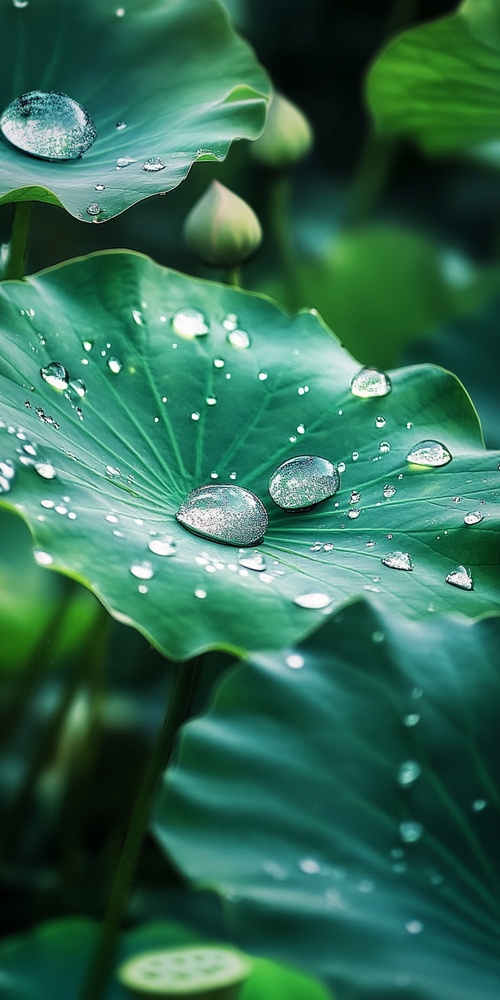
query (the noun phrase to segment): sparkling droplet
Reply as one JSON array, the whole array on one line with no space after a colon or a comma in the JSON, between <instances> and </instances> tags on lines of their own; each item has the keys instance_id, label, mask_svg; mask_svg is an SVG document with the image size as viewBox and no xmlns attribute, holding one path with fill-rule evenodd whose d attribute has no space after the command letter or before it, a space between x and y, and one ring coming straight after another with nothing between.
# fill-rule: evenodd
<instances>
[{"instance_id":1,"label":"sparkling droplet","mask_svg":"<svg viewBox=\"0 0 500 1000\"><path fill-rule=\"evenodd\" d=\"M69 382L69 374L66 368L58 362L51 362L46 366L42 367L40 371L41 377L50 385L59 390L66 390Z\"/></svg>"},{"instance_id":2,"label":"sparkling droplet","mask_svg":"<svg viewBox=\"0 0 500 1000\"><path fill-rule=\"evenodd\" d=\"M103 183L99 182L95 185L95 190L99 192L105 190L105 186Z\"/></svg>"},{"instance_id":3,"label":"sparkling droplet","mask_svg":"<svg viewBox=\"0 0 500 1000\"><path fill-rule=\"evenodd\" d=\"M488 804L486 799L475 799L472 804L472 810L475 812L481 812L486 808Z\"/></svg>"},{"instance_id":4,"label":"sparkling droplet","mask_svg":"<svg viewBox=\"0 0 500 1000\"><path fill-rule=\"evenodd\" d=\"M238 562L241 567L259 572L265 571L267 567L264 557L258 552L243 554L239 559Z\"/></svg>"},{"instance_id":5,"label":"sparkling droplet","mask_svg":"<svg viewBox=\"0 0 500 1000\"><path fill-rule=\"evenodd\" d=\"M259 381L266 381L268 378L268 373L265 371L261 371L258 373L258 377ZM299 433L304 433L304 429L303 425L299 425L303 429L299 430L299 427L297 429Z\"/></svg>"},{"instance_id":6,"label":"sparkling droplet","mask_svg":"<svg viewBox=\"0 0 500 1000\"><path fill-rule=\"evenodd\" d=\"M358 509L352 509L348 511L348 515L349 519L357 519L360 515L361 511Z\"/></svg>"},{"instance_id":7,"label":"sparkling droplet","mask_svg":"<svg viewBox=\"0 0 500 1000\"><path fill-rule=\"evenodd\" d=\"M171 325L175 334L186 339L193 339L207 334L209 330L205 317L200 311L192 308L185 308L177 311L172 318Z\"/></svg>"},{"instance_id":8,"label":"sparkling droplet","mask_svg":"<svg viewBox=\"0 0 500 1000\"><path fill-rule=\"evenodd\" d=\"M51 565L54 561L53 556L46 552L41 550L34 550L34 557L37 564L43 566L47 566Z\"/></svg>"},{"instance_id":9,"label":"sparkling droplet","mask_svg":"<svg viewBox=\"0 0 500 1000\"><path fill-rule=\"evenodd\" d=\"M403 723L406 727L410 728L418 724L420 720L420 715L417 713L409 713L403 716Z\"/></svg>"},{"instance_id":10,"label":"sparkling droplet","mask_svg":"<svg viewBox=\"0 0 500 1000\"><path fill-rule=\"evenodd\" d=\"M231 331L235 330L239 324L238 316L234 313L227 314L222 323L222 324L226 330Z\"/></svg>"},{"instance_id":11,"label":"sparkling droplet","mask_svg":"<svg viewBox=\"0 0 500 1000\"><path fill-rule=\"evenodd\" d=\"M118 358L114 357L110 357L107 361L107 365L110 370L113 374L119 374L123 368L123 364Z\"/></svg>"},{"instance_id":12,"label":"sparkling droplet","mask_svg":"<svg viewBox=\"0 0 500 1000\"><path fill-rule=\"evenodd\" d=\"M471 591L473 588L473 580L471 572L469 568L463 565L459 565L445 577L447 583L460 589Z\"/></svg>"},{"instance_id":13,"label":"sparkling droplet","mask_svg":"<svg viewBox=\"0 0 500 1000\"><path fill-rule=\"evenodd\" d=\"M45 479L50 480L56 478L56 471L51 463L47 462L37 462L34 466L35 470L38 474L40 476Z\"/></svg>"},{"instance_id":14,"label":"sparkling droplet","mask_svg":"<svg viewBox=\"0 0 500 1000\"><path fill-rule=\"evenodd\" d=\"M95 126L87 111L75 100L63 93L36 90L23 94L17 98L5 109L0 118L0 130L6 140L17 149L34 157L46 160L72 160L78 158L94 144L96 136Z\"/></svg>"},{"instance_id":15,"label":"sparkling droplet","mask_svg":"<svg viewBox=\"0 0 500 1000\"><path fill-rule=\"evenodd\" d=\"M147 172L157 172L165 169L166 165L164 161L158 156L153 156L144 161L142 169Z\"/></svg>"},{"instance_id":16,"label":"sparkling droplet","mask_svg":"<svg viewBox=\"0 0 500 1000\"><path fill-rule=\"evenodd\" d=\"M391 448L390 442L386 441L382 441L379 445L379 452L383 454L390 452Z\"/></svg>"},{"instance_id":17,"label":"sparkling droplet","mask_svg":"<svg viewBox=\"0 0 500 1000\"><path fill-rule=\"evenodd\" d=\"M373 367L363 367L356 373L351 382L351 391L353 395L363 398L378 397L384 396L391 392L392 386L389 377L384 373Z\"/></svg>"},{"instance_id":18,"label":"sparkling droplet","mask_svg":"<svg viewBox=\"0 0 500 1000\"><path fill-rule=\"evenodd\" d=\"M122 131L127 127L127 123L124 121L118 121L115 126L117 131ZM123 16L124 12L123 8L121 8L119 13L118 9L116 12L117 17L118 16Z\"/></svg>"},{"instance_id":19,"label":"sparkling droplet","mask_svg":"<svg viewBox=\"0 0 500 1000\"><path fill-rule=\"evenodd\" d=\"M322 501L334 495L340 487L340 477L334 465L326 459L315 456L300 456L288 460L277 468L271 477L269 483L269 492L274 502L283 509L292 510L298 510L305 509Z\"/></svg>"},{"instance_id":20,"label":"sparkling droplet","mask_svg":"<svg viewBox=\"0 0 500 1000\"><path fill-rule=\"evenodd\" d=\"M410 451L407 455L407 461L415 465L427 467L438 467L448 464L452 458L451 454L445 446L436 440L425 440L417 443Z\"/></svg>"},{"instance_id":21,"label":"sparkling droplet","mask_svg":"<svg viewBox=\"0 0 500 1000\"><path fill-rule=\"evenodd\" d=\"M220 369L224 367L225 363L223 359L219 357L213 359L213 366L218 369Z\"/></svg>"},{"instance_id":22,"label":"sparkling droplet","mask_svg":"<svg viewBox=\"0 0 500 1000\"><path fill-rule=\"evenodd\" d=\"M162 556L173 556L176 552L176 542L170 536L164 535L155 535L148 541L148 549L155 554Z\"/></svg>"},{"instance_id":23,"label":"sparkling droplet","mask_svg":"<svg viewBox=\"0 0 500 1000\"><path fill-rule=\"evenodd\" d=\"M140 579L147 580L152 579L154 575L154 570L152 565L148 560L132 563L129 568L130 573L135 577Z\"/></svg>"},{"instance_id":24,"label":"sparkling droplet","mask_svg":"<svg viewBox=\"0 0 500 1000\"><path fill-rule=\"evenodd\" d=\"M194 533L210 539L232 545L251 546L261 541L268 526L268 517L266 509L257 496L242 487L227 484L212 484L199 487L190 492L179 508L176 517L180 524Z\"/></svg>"},{"instance_id":25,"label":"sparkling droplet","mask_svg":"<svg viewBox=\"0 0 500 1000\"><path fill-rule=\"evenodd\" d=\"M301 669L304 665L304 659L301 655L293 653L286 657L286 665L293 669Z\"/></svg>"},{"instance_id":26,"label":"sparkling droplet","mask_svg":"<svg viewBox=\"0 0 500 1000\"><path fill-rule=\"evenodd\" d=\"M395 551L388 554L381 559L382 564L390 568L401 570L409 571L413 570L413 565L409 554L401 551Z\"/></svg>"},{"instance_id":27,"label":"sparkling droplet","mask_svg":"<svg viewBox=\"0 0 500 1000\"><path fill-rule=\"evenodd\" d=\"M319 863L315 859L309 858L304 858L299 862L299 866L300 870L307 874L318 874L321 869Z\"/></svg>"},{"instance_id":28,"label":"sparkling droplet","mask_svg":"<svg viewBox=\"0 0 500 1000\"><path fill-rule=\"evenodd\" d=\"M90 352L92 349L94 345L94 341L90 340L83 340L82 343L83 348L86 352Z\"/></svg>"},{"instance_id":29,"label":"sparkling droplet","mask_svg":"<svg viewBox=\"0 0 500 1000\"><path fill-rule=\"evenodd\" d=\"M117 158L116 163L116 169L122 169L137 161L135 159L127 156Z\"/></svg>"},{"instance_id":30,"label":"sparkling droplet","mask_svg":"<svg viewBox=\"0 0 500 1000\"><path fill-rule=\"evenodd\" d=\"M396 779L399 785L406 787L412 784L421 775L421 767L417 761L413 760L407 760L402 762L397 771Z\"/></svg>"},{"instance_id":31,"label":"sparkling droplet","mask_svg":"<svg viewBox=\"0 0 500 1000\"><path fill-rule=\"evenodd\" d=\"M376 427L380 429L384 427L386 423L386 419L382 416L377 416L375 420L375 423Z\"/></svg>"},{"instance_id":32,"label":"sparkling droplet","mask_svg":"<svg viewBox=\"0 0 500 1000\"><path fill-rule=\"evenodd\" d=\"M317 592L309 592L297 596L293 598L293 603L301 607L311 609L321 609L327 607L333 599L325 593Z\"/></svg>"},{"instance_id":33,"label":"sparkling droplet","mask_svg":"<svg viewBox=\"0 0 500 1000\"><path fill-rule=\"evenodd\" d=\"M74 379L69 382L65 395L71 402L79 401L81 399L85 396L87 389L85 382L80 379Z\"/></svg>"},{"instance_id":34,"label":"sparkling droplet","mask_svg":"<svg viewBox=\"0 0 500 1000\"><path fill-rule=\"evenodd\" d=\"M421 839L424 831L424 827L421 823L414 821L402 821L399 826L400 835L403 842L408 843L414 843Z\"/></svg>"},{"instance_id":35,"label":"sparkling droplet","mask_svg":"<svg viewBox=\"0 0 500 1000\"><path fill-rule=\"evenodd\" d=\"M480 523L483 519L483 514L479 511L473 511L475 512L470 512L464 515L463 520L465 524L470 525Z\"/></svg>"},{"instance_id":36,"label":"sparkling droplet","mask_svg":"<svg viewBox=\"0 0 500 1000\"><path fill-rule=\"evenodd\" d=\"M249 335L245 330L235 329L229 332L226 338L229 344L233 347L240 350L248 349L251 343Z\"/></svg>"},{"instance_id":37,"label":"sparkling droplet","mask_svg":"<svg viewBox=\"0 0 500 1000\"><path fill-rule=\"evenodd\" d=\"M350 496L349 503L353 504L359 502L361 498L361 494L356 490L352 490Z\"/></svg>"},{"instance_id":38,"label":"sparkling droplet","mask_svg":"<svg viewBox=\"0 0 500 1000\"><path fill-rule=\"evenodd\" d=\"M199 599L203 599L207 597L207 593L204 589L200 588L196 588L194 592L194 596Z\"/></svg>"},{"instance_id":39,"label":"sparkling droplet","mask_svg":"<svg viewBox=\"0 0 500 1000\"><path fill-rule=\"evenodd\" d=\"M423 923L418 920L410 920L405 925L407 932L414 935L423 932Z\"/></svg>"},{"instance_id":40,"label":"sparkling droplet","mask_svg":"<svg viewBox=\"0 0 500 1000\"><path fill-rule=\"evenodd\" d=\"M86 211L87 214L94 217L99 215L103 211L101 207L98 203L92 203L87 206Z\"/></svg>"},{"instance_id":41,"label":"sparkling droplet","mask_svg":"<svg viewBox=\"0 0 500 1000\"><path fill-rule=\"evenodd\" d=\"M383 490L383 494L384 498L391 498L396 492L396 488L392 485L388 484L384 486Z\"/></svg>"}]
</instances>

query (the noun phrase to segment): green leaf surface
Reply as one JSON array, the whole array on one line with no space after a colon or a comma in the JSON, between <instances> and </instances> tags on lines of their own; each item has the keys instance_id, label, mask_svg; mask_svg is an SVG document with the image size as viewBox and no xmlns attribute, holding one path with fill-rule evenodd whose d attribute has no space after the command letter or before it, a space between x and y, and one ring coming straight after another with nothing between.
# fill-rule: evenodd
<instances>
[{"instance_id":1,"label":"green leaf surface","mask_svg":"<svg viewBox=\"0 0 500 1000\"><path fill-rule=\"evenodd\" d=\"M339 1000L472 1000L497 1000L500 975L498 936L500 930L498 837L500 805L498 740L500 620L494 615L472 624L459 616L412 622L376 611L362 600L340 611L300 645L277 654L261 654L230 672L218 687L211 709L184 727L176 765L166 772L153 826L158 842L195 883L218 890L224 896L228 925L236 928L242 947L293 960L331 983Z\"/></svg>"},{"instance_id":2,"label":"green leaf surface","mask_svg":"<svg viewBox=\"0 0 500 1000\"><path fill-rule=\"evenodd\" d=\"M500 138L500 33L498 21L498 6L494 0L466 0L454 14L404 32L388 43L373 64L367 79L367 99L377 127L385 133L410 136L429 154L443 154Z\"/></svg>"},{"instance_id":3,"label":"green leaf surface","mask_svg":"<svg viewBox=\"0 0 500 1000\"><path fill-rule=\"evenodd\" d=\"M97 924L81 917L42 924L30 933L6 939L0 946L0 978L3 1000L52 1000L59 995L66 1000L77 1000L96 937ZM254 958L252 972L240 992L238 1000L317 1000L329 1000L331 995L321 984L293 968L266 959ZM152 950L181 947L192 944L206 943L198 933L182 925L158 920L122 934L117 965L127 959ZM132 995L114 978L105 994L105 1000L125 1000Z\"/></svg>"},{"instance_id":4,"label":"green leaf surface","mask_svg":"<svg viewBox=\"0 0 500 1000\"><path fill-rule=\"evenodd\" d=\"M158 0L130 0L123 9L112 0L88 0L84 3L68 3L63 0L44 0L43 4L16 5L4 2L0 16L0 89L4 107L21 94L35 90L56 91L68 94L86 108L96 125L97 137L92 147L78 160L50 162L30 157L0 142L0 202L43 200L61 206L81 221L107 221L144 198L170 191L184 179L196 159L224 159L231 141L239 138L254 139L263 129L269 82L248 45L235 34L221 5L214 0L185 0L181 3ZM166 168L150 173L143 170L145 160L160 156ZM96 216L88 215L87 206L97 203L102 211ZM118 158L128 158L134 162L119 170L116 165Z\"/></svg>"},{"instance_id":5,"label":"green leaf surface","mask_svg":"<svg viewBox=\"0 0 500 1000\"><path fill-rule=\"evenodd\" d=\"M477 417L459 381L441 369L421 365L392 372L393 391L382 398L361 399L352 395L349 383L359 367L316 316L305 312L292 319L263 297L171 272L137 254L121 252L94 255L44 272L24 282L4 282L0 289L0 326L5 352L0 364L0 461L14 462L15 475L1 499L25 517L34 537L38 561L84 581L116 617L139 628L159 649L173 657L186 657L213 646L237 650L278 647L306 633L329 611L353 595L368 591L376 603L416 617L434 611L455 610L474 616L499 604L498 568L499 454L484 451ZM240 549L195 537L174 519L180 504L194 487L232 482L258 495L269 510L269 529L259 550L266 563L265 573L239 566ZM306 511L291 513L275 506L268 493L268 481L276 467L291 457L310 454L340 465L340 490L330 499ZM405 458L417 441L434 438L442 442L454 458L444 467L432 469L410 465ZM71 399L41 378L41 368L54 361L64 365L72 378L85 380L86 396ZM201 312L209 333L188 340L174 332L175 314L188 308ZM444 582L458 563L472 568L475 589L466 592ZM408 551L415 567L410 573L389 568L380 561L391 551ZM177 546L172 556L155 555L148 547L154 533L166 533ZM297 606L293 599L312 592L327 596L320 611ZM227 340L235 316L251 343L240 350ZM483 519L474 525L464 524L464 515L479 508ZM51 465L56 477L47 479L36 473L37 464ZM147 563L149 580L130 570L138 563Z\"/></svg>"}]
</instances>

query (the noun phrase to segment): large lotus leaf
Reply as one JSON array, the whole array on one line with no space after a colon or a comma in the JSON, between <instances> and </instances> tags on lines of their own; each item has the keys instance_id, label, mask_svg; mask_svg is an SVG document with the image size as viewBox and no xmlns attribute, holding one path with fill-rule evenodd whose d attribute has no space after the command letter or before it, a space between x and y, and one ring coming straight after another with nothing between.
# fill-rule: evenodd
<instances>
[{"instance_id":1,"label":"large lotus leaf","mask_svg":"<svg viewBox=\"0 0 500 1000\"><path fill-rule=\"evenodd\" d=\"M51 1000L58 995L64 996L64 1000L78 1000L87 965L96 939L97 924L81 917L42 924L30 933L6 939L0 946L0 982L3 1000ZM321 984L293 968L264 959L254 958L252 972L239 993L239 1000L317 1000L329 1000L330 994ZM159 921L124 932L121 938L117 963L149 951L182 947L205 942L199 934L183 925ZM130 1000L131 994L113 977L105 994L105 1000Z\"/></svg>"},{"instance_id":2,"label":"large lotus leaf","mask_svg":"<svg viewBox=\"0 0 500 1000\"><path fill-rule=\"evenodd\" d=\"M43 4L3 4L0 16L0 91L4 107L21 94L36 90L63 92L85 107L95 124L98 138L79 160L50 162L28 156L2 142L0 146L0 202L35 200L61 205L81 221L107 221L142 199L171 190L183 180L196 159L224 159L232 139L256 137L263 128L269 83L250 48L235 34L221 5L214 0L183 0L182 4L157 0L129 0L123 9L113 0L88 0L84 3L68 3L63 0L44 0ZM150 173L142 165L151 158L160 158L166 167ZM101 207L98 215L86 213L92 204ZM116 168L118 159L132 160L125 168Z\"/></svg>"},{"instance_id":3,"label":"large lotus leaf","mask_svg":"<svg viewBox=\"0 0 500 1000\"><path fill-rule=\"evenodd\" d=\"M289 956L330 981L339 1000L497 1000L500 981L499 824L499 766L498 743L500 618L491 615L473 624L458 616L411 622L354 601L298 647L256 657L231 671L219 686L211 709L183 729L177 764L166 773L154 826L160 844L194 882L216 889L225 897L227 918L242 945L285 960Z\"/></svg>"},{"instance_id":4,"label":"large lotus leaf","mask_svg":"<svg viewBox=\"0 0 500 1000\"><path fill-rule=\"evenodd\" d=\"M448 609L475 615L499 604L498 545L499 453L484 451L477 417L463 388L452 375L428 365L392 372L392 392L380 398L358 398L349 387L358 366L316 316L305 312L292 319L263 297L168 271L136 253L102 253L48 270L24 282L4 282L0 288L0 326L4 355L0 362L0 461L12 461L16 471L1 499L26 518L36 543L38 561L76 577L90 587L115 616L137 626L156 646L175 659L213 647L240 650L283 646L312 628L324 614L353 595L369 591L375 602L415 617ZM194 487L223 483L245 487L261 498L269 510L269 527L259 551L266 564L265 573L239 564L241 549L193 536L174 519L180 504ZM309 510L291 513L276 506L268 494L269 477L280 463L297 455L318 455L340 467L340 488L334 496ZM436 469L408 463L407 454L420 440L437 439L450 451L452 461ZM175 331L187 308L200 313L208 333L187 339ZM39 374L53 362L63 365L76 385L63 393ZM474 589L461 589L444 581L461 564L472 569ZM412 560L414 569L389 568L381 560L403 551ZM166 533L176 546L174 555L156 554L154 534ZM304 601L320 607L301 607L294 601L312 593L322 597ZM248 349L232 346L237 322L239 343L249 337ZM475 524L464 523L464 516L478 512Z\"/></svg>"},{"instance_id":5,"label":"large lotus leaf","mask_svg":"<svg viewBox=\"0 0 500 1000\"><path fill-rule=\"evenodd\" d=\"M391 40L376 60L369 73L367 81L368 102L378 128L386 133L412 136L429 154L441 154L500 138L500 33L496 0L466 0L455 14L409 30Z\"/></svg>"}]
</instances>

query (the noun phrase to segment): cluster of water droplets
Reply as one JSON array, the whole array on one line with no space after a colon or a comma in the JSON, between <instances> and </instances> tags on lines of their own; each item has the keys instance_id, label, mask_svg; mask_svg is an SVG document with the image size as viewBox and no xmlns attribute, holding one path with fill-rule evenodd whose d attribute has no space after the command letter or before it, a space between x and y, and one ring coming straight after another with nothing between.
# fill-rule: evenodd
<instances>
[{"instance_id":1,"label":"cluster of water droplets","mask_svg":"<svg viewBox=\"0 0 500 1000\"><path fill-rule=\"evenodd\" d=\"M84 416L82 408L80 404L87 392L87 387L85 382L79 378L72 378L64 365L57 361L53 361L41 367L40 374L44 381L55 389L63 393L65 397L70 403L79 419L83 420Z\"/></svg>"}]
</instances>

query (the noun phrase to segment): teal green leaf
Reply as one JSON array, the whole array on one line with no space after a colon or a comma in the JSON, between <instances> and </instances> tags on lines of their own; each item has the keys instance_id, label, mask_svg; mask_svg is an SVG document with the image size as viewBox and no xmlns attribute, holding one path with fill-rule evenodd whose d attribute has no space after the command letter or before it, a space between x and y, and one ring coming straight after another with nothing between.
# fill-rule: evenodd
<instances>
[{"instance_id":1,"label":"teal green leaf","mask_svg":"<svg viewBox=\"0 0 500 1000\"><path fill-rule=\"evenodd\" d=\"M123 9L112 0L94 0L70 5L62 0L45 0L43 5L32 3L23 6L5 2L0 15L0 88L5 106L20 95L34 90L57 91L69 95L86 108L97 128L97 137L91 148L78 160L51 162L30 157L0 142L0 202L42 200L62 207L81 221L107 221L141 200L173 189L185 178L194 162L201 159L223 160L233 139L254 139L262 130L270 84L248 45L235 34L221 5L214 0L186 0L182 4L151 0L129 0ZM151 157L159 157L166 167L147 173L142 166ZM96 203L101 211L96 215L87 214L87 208ZM117 159L129 158L129 165L117 170Z\"/></svg>"},{"instance_id":2,"label":"teal green leaf","mask_svg":"<svg viewBox=\"0 0 500 1000\"><path fill-rule=\"evenodd\" d=\"M283 646L313 628L328 612L355 594L369 593L375 603L415 617L450 609L474 616L499 605L498 544L499 454L485 451L476 414L459 381L439 368L421 365L392 372L392 392L380 398L355 398L349 386L359 367L315 314L304 312L291 319L266 298L168 271L139 254L121 252L98 254L50 269L23 282L4 282L0 288L0 327L4 353L0 363L0 462L12 464L13 478L3 477L2 501L29 522L39 563L74 577L89 586L115 617L136 627L168 656L183 658L213 647L239 651ZM191 489L213 483L235 484L253 492L267 507L270 525L258 550L267 568L260 573L238 563L254 553L194 536L176 521L175 514ZM269 478L280 463L301 455L315 455L334 463L340 470L340 488L333 497L307 511L290 513L275 506L268 493ZM421 468L406 459L418 441L438 439L453 457L441 468ZM72 388L71 398L41 377L41 370L53 362L63 365L76 385L83 379L87 391L82 398ZM186 340L173 327L187 308L201 314L205 334ZM466 591L444 581L461 563L472 570L473 589ZM398 571L381 561L398 550L410 555L413 571ZM227 341L236 322L251 344L244 350ZM297 607L296 598L321 593L321 608ZM156 534L172 539L170 556L154 552ZM477 524L464 524L464 515L480 510Z\"/></svg>"},{"instance_id":3,"label":"teal green leaf","mask_svg":"<svg viewBox=\"0 0 500 1000\"><path fill-rule=\"evenodd\" d=\"M404 32L388 43L373 64L367 79L367 99L378 130L389 134L410 136L429 154L444 154L497 139L500 135L500 31L496 0L466 0L454 14Z\"/></svg>"},{"instance_id":4,"label":"teal green leaf","mask_svg":"<svg viewBox=\"0 0 500 1000\"><path fill-rule=\"evenodd\" d=\"M27 934L5 939L0 946L0 978L3 1000L52 1000L57 995L64 996L64 1000L77 1000L96 938L97 924L85 918L74 918L44 923ZM241 990L239 1000L290 1000L328 1000L332 996L319 982L291 967L261 958L255 958L251 974ZM180 924L157 921L122 934L117 962L117 966L124 960L152 950L181 947L206 942L198 933ZM105 1000L126 1000L132 995L113 978L105 995Z\"/></svg>"},{"instance_id":5,"label":"teal green leaf","mask_svg":"<svg viewBox=\"0 0 500 1000\"><path fill-rule=\"evenodd\" d=\"M300 645L275 654L261 654L232 670L220 683L209 711L183 728L177 764L166 772L153 827L160 845L194 883L217 890L224 897L228 926L237 928L241 946L284 960L291 958L331 984L339 1000L449 1000L497 1000L500 977L498 938L500 927L499 885L500 779L498 744L500 619L493 615L473 624L458 616L411 622L358 601L345 608Z\"/></svg>"}]
</instances>

